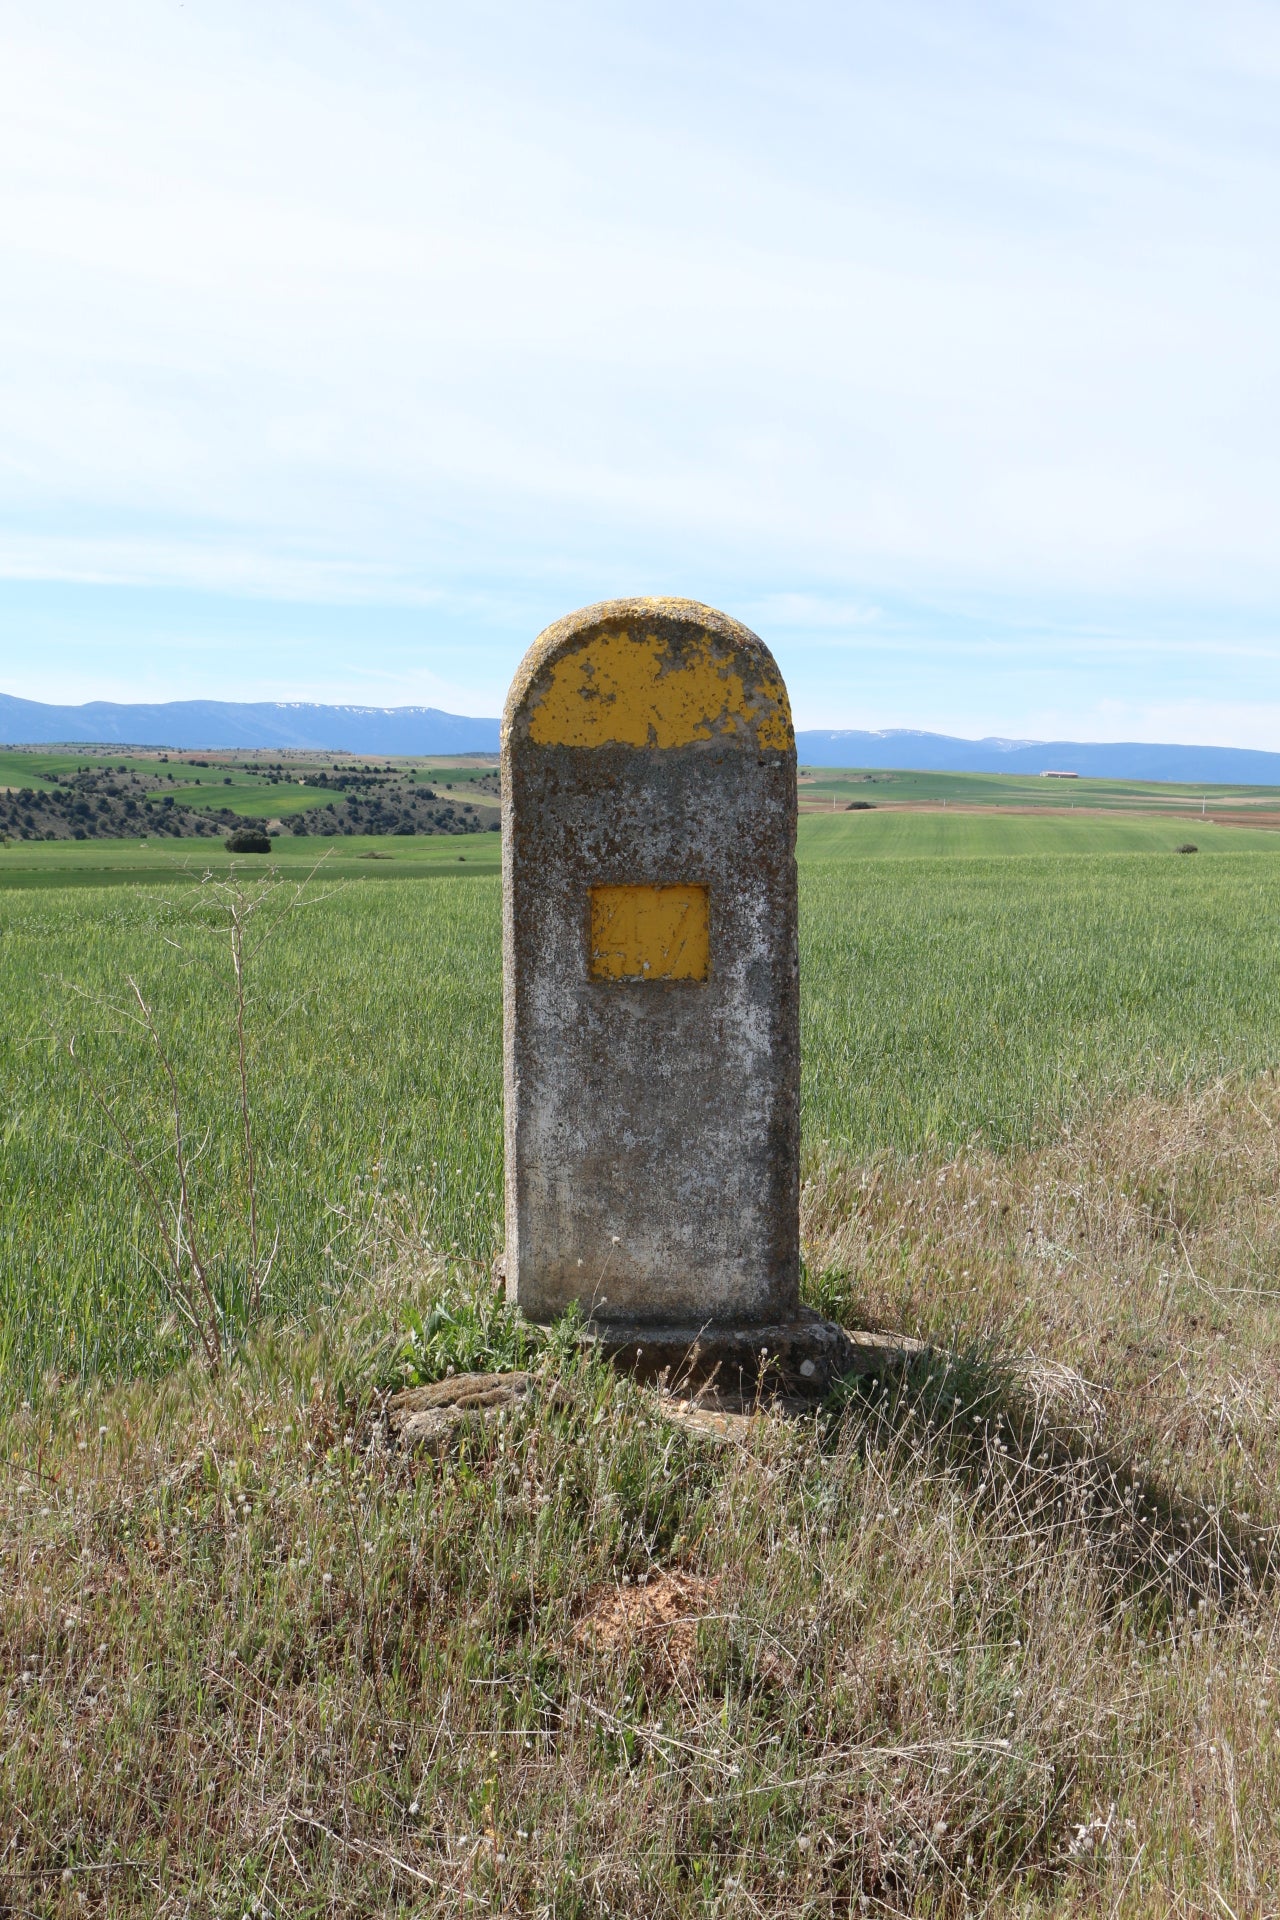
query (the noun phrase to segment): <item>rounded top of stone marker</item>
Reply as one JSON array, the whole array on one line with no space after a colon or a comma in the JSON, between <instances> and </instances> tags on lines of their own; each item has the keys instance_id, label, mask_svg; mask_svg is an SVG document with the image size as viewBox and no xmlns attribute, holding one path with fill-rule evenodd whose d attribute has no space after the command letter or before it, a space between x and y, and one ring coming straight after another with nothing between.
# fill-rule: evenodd
<instances>
[{"instance_id":1,"label":"rounded top of stone marker","mask_svg":"<svg viewBox=\"0 0 1280 1920\"><path fill-rule=\"evenodd\" d=\"M590 748L609 746L677 748L715 741L753 751L792 752L794 737L786 688L767 645L748 628L718 610L690 599L637 597L607 601L577 611L546 628L529 648L512 682L503 714L503 747L520 740L547 747Z\"/></svg>"}]
</instances>

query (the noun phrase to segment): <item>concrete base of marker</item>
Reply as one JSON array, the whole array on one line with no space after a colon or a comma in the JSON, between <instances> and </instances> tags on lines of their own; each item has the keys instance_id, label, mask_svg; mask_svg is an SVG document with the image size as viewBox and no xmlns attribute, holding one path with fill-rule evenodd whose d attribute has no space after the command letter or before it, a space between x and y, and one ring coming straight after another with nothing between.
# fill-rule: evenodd
<instances>
[{"instance_id":1,"label":"concrete base of marker","mask_svg":"<svg viewBox=\"0 0 1280 1920\"><path fill-rule=\"evenodd\" d=\"M724 1392L763 1391L802 1398L820 1398L846 1374L867 1371L866 1335L855 1335L803 1307L792 1320L766 1325L707 1324L674 1326L592 1321L585 1336L624 1369L645 1381L664 1377L670 1387L686 1390L712 1382Z\"/></svg>"}]
</instances>

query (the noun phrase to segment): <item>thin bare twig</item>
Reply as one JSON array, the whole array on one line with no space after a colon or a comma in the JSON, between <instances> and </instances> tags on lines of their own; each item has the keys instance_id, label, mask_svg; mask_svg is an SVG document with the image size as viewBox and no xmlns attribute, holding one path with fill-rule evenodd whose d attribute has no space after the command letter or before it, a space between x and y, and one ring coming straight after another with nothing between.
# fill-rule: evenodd
<instances>
[{"instance_id":1,"label":"thin bare twig","mask_svg":"<svg viewBox=\"0 0 1280 1920\"><path fill-rule=\"evenodd\" d=\"M260 1271L257 1202L254 1147L250 1113L245 1013L245 922L247 917L242 897L234 900L230 910L231 951L235 986L235 998L239 1092L248 1194L251 1257L250 1312L256 1313L260 1298L262 1278Z\"/></svg>"},{"instance_id":2,"label":"thin bare twig","mask_svg":"<svg viewBox=\"0 0 1280 1920\"><path fill-rule=\"evenodd\" d=\"M216 1372L222 1360L221 1314L211 1281L207 1264L200 1251L188 1172L181 1094L174 1068L157 1028L152 1011L131 975L129 984L137 999L144 1023L168 1084L173 1125L175 1168L178 1179L178 1252L184 1252L197 1281L205 1306L207 1319L202 1324L202 1335L211 1366Z\"/></svg>"}]
</instances>

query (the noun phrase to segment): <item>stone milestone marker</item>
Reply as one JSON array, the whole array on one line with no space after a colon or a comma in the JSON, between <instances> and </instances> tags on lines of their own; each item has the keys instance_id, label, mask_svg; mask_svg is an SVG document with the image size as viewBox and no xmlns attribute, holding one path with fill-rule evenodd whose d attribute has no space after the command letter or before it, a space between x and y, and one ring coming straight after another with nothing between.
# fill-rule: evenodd
<instances>
[{"instance_id":1,"label":"stone milestone marker","mask_svg":"<svg viewBox=\"0 0 1280 1920\"><path fill-rule=\"evenodd\" d=\"M547 1320L578 1301L608 1348L651 1370L682 1363L696 1341L703 1362L750 1375L764 1346L786 1383L822 1387L839 1364L841 1334L798 1307L799 1058L795 843L796 755L786 690L768 648L745 627L709 607L680 599L627 599L587 608L547 628L522 660L503 717L506 1274L509 1295L532 1320Z\"/></svg>"}]
</instances>

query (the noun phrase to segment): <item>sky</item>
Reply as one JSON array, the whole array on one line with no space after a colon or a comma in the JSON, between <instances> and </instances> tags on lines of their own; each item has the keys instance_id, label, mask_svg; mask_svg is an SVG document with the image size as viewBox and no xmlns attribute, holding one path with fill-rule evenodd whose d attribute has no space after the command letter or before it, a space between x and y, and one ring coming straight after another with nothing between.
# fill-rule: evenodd
<instances>
[{"instance_id":1,"label":"sky","mask_svg":"<svg viewBox=\"0 0 1280 1920\"><path fill-rule=\"evenodd\" d=\"M774 649L801 726L918 727L972 736L1186 741L1276 748L1280 730L1280 7L1268 4L862 0L466 0L0 2L0 691L41 700L312 699L496 714L519 657L541 627L581 604L630 593L688 594L746 620Z\"/></svg>"}]
</instances>

